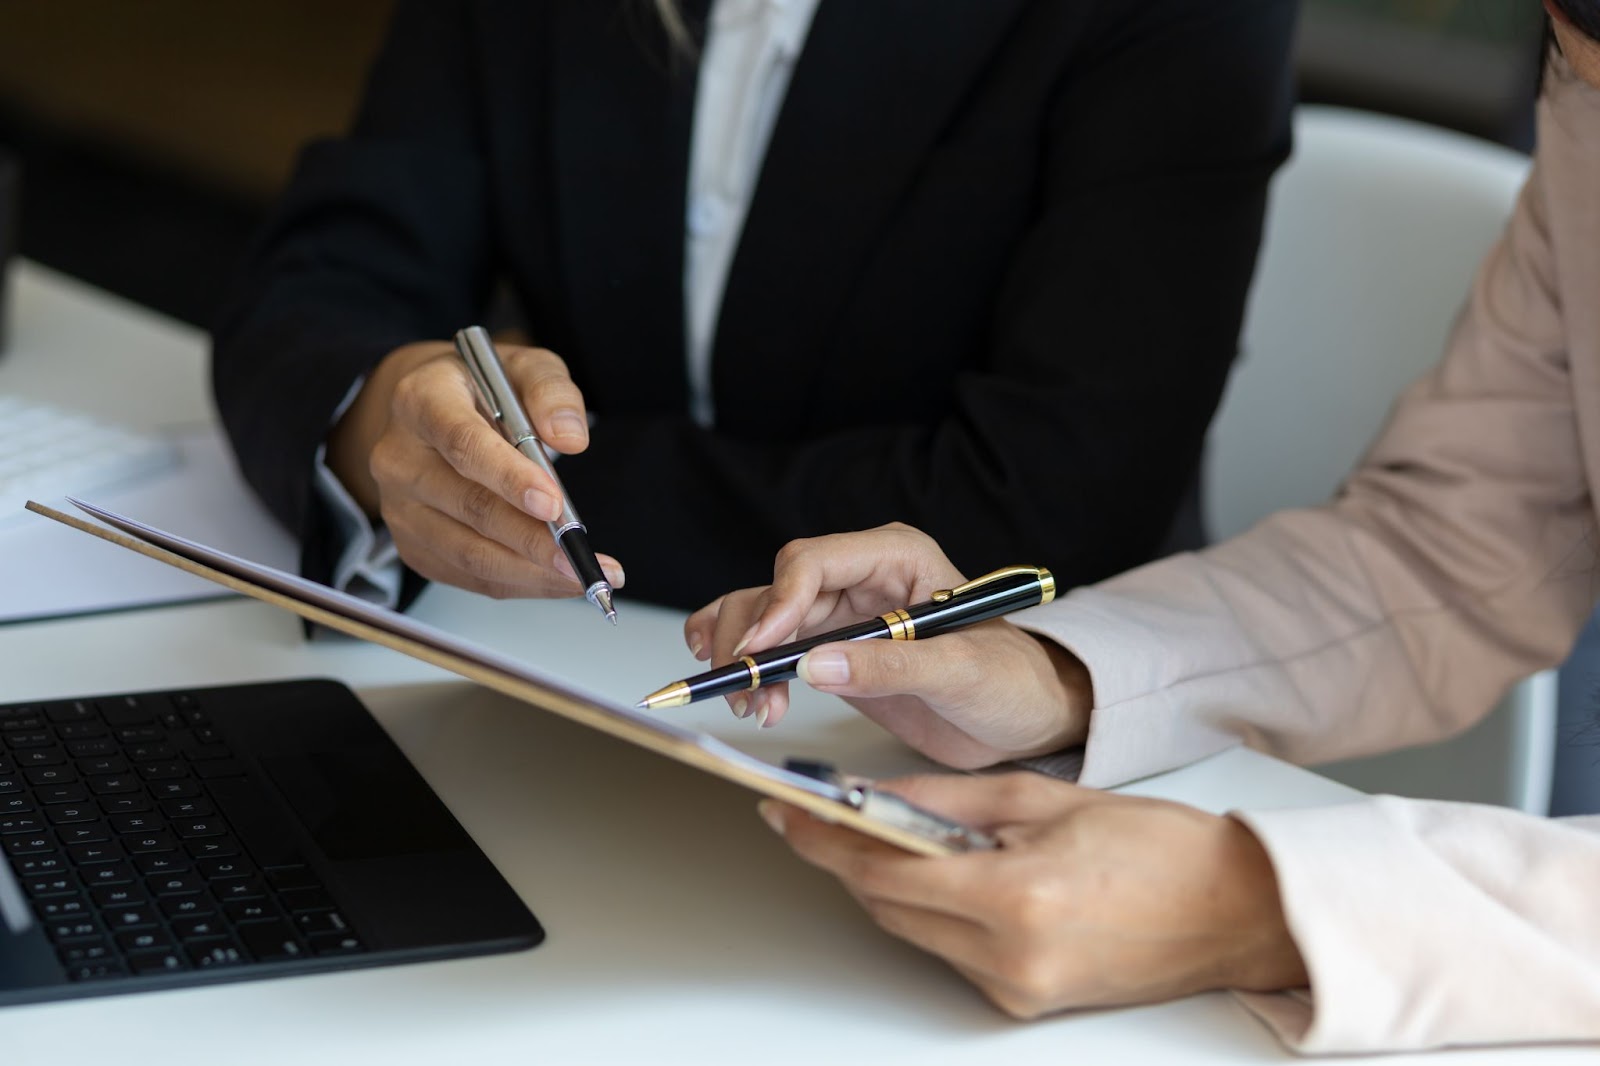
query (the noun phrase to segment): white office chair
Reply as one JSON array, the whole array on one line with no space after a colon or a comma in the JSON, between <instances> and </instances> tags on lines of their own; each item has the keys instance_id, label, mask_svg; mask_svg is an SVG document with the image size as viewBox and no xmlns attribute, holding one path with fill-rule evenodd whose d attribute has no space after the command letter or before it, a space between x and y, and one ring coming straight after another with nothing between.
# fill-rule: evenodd
<instances>
[{"instance_id":1,"label":"white office chair","mask_svg":"<svg viewBox=\"0 0 1600 1066\"><path fill-rule=\"evenodd\" d=\"M1275 510L1327 500L1373 439L1400 391L1437 360L1480 260L1503 226L1528 167L1527 158L1509 149L1405 120L1341 109L1305 105L1295 120L1296 153L1274 185L1263 253L1251 299L1241 354L1208 441L1205 472L1206 514L1211 534L1219 539L1240 532ZM1457 738L1420 749L1321 767L1322 772L1368 791L1496 803L1542 814L1547 810L1555 743L1556 684L1553 670L1518 684L1489 719Z\"/></svg>"}]
</instances>

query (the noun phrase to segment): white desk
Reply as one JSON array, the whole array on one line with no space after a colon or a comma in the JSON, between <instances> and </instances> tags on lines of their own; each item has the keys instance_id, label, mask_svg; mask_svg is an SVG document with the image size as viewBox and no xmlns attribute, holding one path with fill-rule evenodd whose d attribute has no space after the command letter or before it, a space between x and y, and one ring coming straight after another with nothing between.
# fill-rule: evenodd
<instances>
[{"instance_id":1,"label":"white desk","mask_svg":"<svg viewBox=\"0 0 1600 1066\"><path fill-rule=\"evenodd\" d=\"M304 643L297 618L253 602L237 600L0 627L0 701L306 675L333 676L362 689L375 713L548 928L548 942L531 953L1 1010L0 1056L8 1066L56 1066L64 1062L164 1063L727 1062L1000 1063L1283 1062L1293 1058L1222 993L1156 1007L1083 1013L1030 1024L1011 1023L939 963L877 931L833 882L799 863L757 819L749 793L468 685L386 649L349 642ZM623 601L619 628L604 627L586 604L498 602L433 587L415 608L422 619L546 665L618 698L631 698L691 668L674 613ZM54 369L14 383L0 361L0 387L47 398L89 366L109 395L137 398L159 376L116 341L124 335L173 375L198 372L201 340L192 332L24 267L24 283L36 291L15 313L66 315L81 331ZM715 703L683 710L683 717L765 758L817 753L868 774L915 768L918 760L838 701L804 692L781 729L759 732ZM1217 809L1318 803L1349 794L1338 785L1254 753L1235 751L1129 788ZM1533 1051L1473 1052L1474 1063L1527 1062ZM164 419L204 416L204 392L188 387L192 407ZM1592 1050L1539 1051L1540 1059L1593 1059ZM162 385L167 403L178 395L176 376Z\"/></svg>"}]
</instances>

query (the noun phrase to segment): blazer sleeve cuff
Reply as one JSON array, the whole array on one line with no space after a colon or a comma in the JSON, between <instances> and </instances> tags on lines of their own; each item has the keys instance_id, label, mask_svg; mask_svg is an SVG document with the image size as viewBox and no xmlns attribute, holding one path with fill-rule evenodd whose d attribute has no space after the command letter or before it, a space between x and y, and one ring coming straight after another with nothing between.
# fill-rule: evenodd
<instances>
[{"instance_id":1,"label":"blazer sleeve cuff","mask_svg":"<svg viewBox=\"0 0 1600 1066\"><path fill-rule=\"evenodd\" d=\"M1233 814L1260 838L1273 863L1289 928L1306 964L1312 991L1274 994L1238 993L1239 1000L1296 1052L1320 1054L1422 1050L1447 1046L1600 1039L1600 927L1585 889L1600 866L1600 835L1502 809L1372 796L1349 804L1317 808Z\"/></svg>"}]
</instances>

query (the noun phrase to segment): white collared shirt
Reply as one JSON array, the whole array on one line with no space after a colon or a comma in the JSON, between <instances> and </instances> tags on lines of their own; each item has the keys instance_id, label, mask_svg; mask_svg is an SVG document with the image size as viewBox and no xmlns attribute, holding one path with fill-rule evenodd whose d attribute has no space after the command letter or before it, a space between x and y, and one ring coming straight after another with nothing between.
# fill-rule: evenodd
<instances>
[{"instance_id":1,"label":"white collared shirt","mask_svg":"<svg viewBox=\"0 0 1600 1066\"><path fill-rule=\"evenodd\" d=\"M684 261L685 351L691 416L701 427L713 426L712 350L726 282L774 127L820 0L713 0L699 68L687 192ZM374 526L326 464L325 445L316 454L315 487L344 539L332 576L333 586L386 606L398 604L401 570L398 554L386 529ZM332 419L336 423L360 390L358 381Z\"/></svg>"}]
</instances>

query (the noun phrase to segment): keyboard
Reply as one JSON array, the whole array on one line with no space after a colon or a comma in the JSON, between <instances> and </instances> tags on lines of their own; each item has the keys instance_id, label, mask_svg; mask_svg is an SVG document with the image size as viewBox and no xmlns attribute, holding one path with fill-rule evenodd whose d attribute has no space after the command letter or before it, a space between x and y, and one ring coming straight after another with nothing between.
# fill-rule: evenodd
<instances>
[{"instance_id":1,"label":"keyboard","mask_svg":"<svg viewBox=\"0 0 1600 1066\"><path fill-rule=\"evenodd\" d=\"M298 679L0 704L0 1006L178 988L521 950L542 942L542 926L354 693L334 680Z\"/></svg>"},{"instance_id":2,"label":"keyboard","mask_svg":"<svg viewBox=\"0 0 1600 1066\"><path fill-rule=\"evenodd\" d=\"M0 395L0 525L23 517L26 500L54 501L67 494L87 495L169 470L178 464L179 454L174 443L159 436L115 426L84 414L14 396Z\"/></svg>"},{"instance_id":3,"label":"keyboard","mask_svg":"<svg viewBox=\"0 0 1600 1066\"><path fill-rule=\"evenodd\" d=\"M203 699L189 692L0 706L0 847L70 981L83 982L361 953L365 946L322 881L301 854L283 812L270 802L216 725Z\"/></svg>"}]
</instances>

